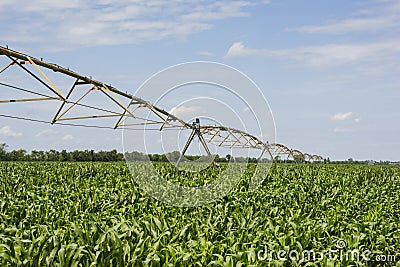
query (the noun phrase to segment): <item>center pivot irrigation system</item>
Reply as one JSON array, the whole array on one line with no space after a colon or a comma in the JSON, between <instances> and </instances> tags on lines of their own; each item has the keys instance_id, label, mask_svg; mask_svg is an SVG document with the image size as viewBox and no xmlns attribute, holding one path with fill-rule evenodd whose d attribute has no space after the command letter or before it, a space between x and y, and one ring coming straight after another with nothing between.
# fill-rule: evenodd
<instances>
[{"instance_id":1,"label":"center pivot irrigation system","mask_svg":"<svg viewBox=\"0 0 400 267\"><path fill-rule=\"evenodd\" d=\"M262 151L261 155L268 153L272 159L283 159L315 162L324 160L321 156L304 153L297 150L290 149L284 145L264 143L257 137L243 131L223 126L201 125L199 119L192 123L187 122L143 99L119 90L112 86L77 73L61 66L32 57L5 47L0 46L0 59L5 57L7 64L0 69L0 87L8 88L12 95L17 91L30 97L15 99L0 99L0 104L9 103L54 101L59 103L56 109L54 117L49 121L30 118L23 116L14 116L0 113L0 117L10 118L52 124L99 128L137 130L152 126L153 130L178 129L185 129L192 130L191 134L185 145L177 164L181 161L191 142L197 136L214 165L217 166L206 143L211 143L220 147L257 149ZM9 68L19 68L24 75L22 79L30 78L36 81L39 88L27 88L16 85L12 78L3 80L2 78ZM53 82L50 76L54 76L54 73L75 80L64 94ZM100 94L113 103L113 108L108 109L101 103L89 104L86 100L93 94ZM110 126L88 124L87 120L100 119L115 119ZM71 116L76 108L82 108L90 111L88 115ZM132 119L135 123L128 123L127 118ZM150 116L143 115L143 111L147 112Z\"/></svg>"}]
</instances>

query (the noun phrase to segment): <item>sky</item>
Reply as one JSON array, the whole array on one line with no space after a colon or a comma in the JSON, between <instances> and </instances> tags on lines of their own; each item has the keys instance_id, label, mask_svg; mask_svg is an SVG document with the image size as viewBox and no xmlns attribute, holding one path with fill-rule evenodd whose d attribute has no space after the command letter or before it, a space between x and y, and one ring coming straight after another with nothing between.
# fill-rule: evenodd
<instances>
[{"instance_id":1,"label":"sky","mask_svg":"<svg viewBox=\"0 0 400 267\"><path fill-rule=\"evenodd\" d=\"M301 1L270 0L214 1L156 0L152 1L132 0L58 1L42 0L22 1L2 0L0 6L0 45L64 66L133 94L152 75L168 67L190 61L211 61L228 65L247 75L258 86L268 102L276 128L275 141L289 147L336 160L354 159L361 160L400 160L399 120L400 80L400 2L396 0L328 1L305 0ZM10 149L42 150L65 149L123 150L121 131L117 131L50 125L0 118L0 143L7 143ZM57 107L38 103L18 104L0 103L0 114L14 114L36 115L40 118L53 115ZM5 72L0 75L0 82L16 81L26 85L27 81L20 76ZM0 99L18 96L7 88L1 88ZM179 109L185 111L197 111L188 101ZM196 92L197 97L208 90L202 90ZM227 98L226 102L235 103ZM3 66L7 61L0 61Z\"/></svg>"}]
</instances>

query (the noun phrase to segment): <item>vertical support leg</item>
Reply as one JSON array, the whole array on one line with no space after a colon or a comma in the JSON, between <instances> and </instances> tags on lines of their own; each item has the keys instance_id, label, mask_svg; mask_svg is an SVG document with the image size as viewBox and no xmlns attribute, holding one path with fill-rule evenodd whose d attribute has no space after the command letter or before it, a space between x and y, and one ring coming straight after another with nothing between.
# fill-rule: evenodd
<instances>
[{"instance_id":1,"label":"vertical support leg","mask_svg":"<svg viewBox=\"0 0 400 267\"><path fill-rule=\"evenodd\" d=\"M196 133L196 129L192 129L192 131L189 137L181 154L176 164L176 167L178 167L188 148L190 144L193 140L194 137Z\"/></svg>"},{"instance_id":2,"label":"vertical support leg","mask_svg":"<svg viewBox=\"0 0 400 267\"><path fill-rule=\"evenodd\" d=\"M260 155L257 161L259 163L261 162L259 161L263 158L262 157L264 154L266 150L266 147L264 146ZM271 155L272 160L274 160L272 157Z\"/></svg>"},{"instance_id":3,"label":"vertical support leg","mask_svg":"<svg viewBox=\"0 0 400 267\"><path fill-rule=\"evenodd\" d=\"M219 166L214 160L213 156L210 151L201 133L200 128L200 120L197 118L195 122L193 122L193 126L191 134L186 143L181 155L180 156L176 165L176 167L178 167L191 142L192 142L195 135L197 135L203 146L214 167L219 167Z\"/></svg>"},{"instance_id":4,"label":"vertical support leg","mask_svg":"<svg viewBox=\"0 0 400 267\"><path fill-rule=\"evenodd\" d=\"M219 167L218 163L215 162L213 157L203 137L200 132L196 132L197 135L202 144L208 155L214 167Z\"/></svg>"},{"instance_id":5,"label":"vertical support leg","mask_svg":"<svg viewBox=\"0 0 400 267\"><path fill-rule=\"evenodd\" d=\"M268 146L268 143L267 141L267 145L265 145L263 146L263 150L258 160L259 161L260 161L262 157L265 152L266 151L267 151L271 158L272 162L276 161L275 160L275 157L274 159L273 155L270 150Z\"/></svg>"}]
</instances>

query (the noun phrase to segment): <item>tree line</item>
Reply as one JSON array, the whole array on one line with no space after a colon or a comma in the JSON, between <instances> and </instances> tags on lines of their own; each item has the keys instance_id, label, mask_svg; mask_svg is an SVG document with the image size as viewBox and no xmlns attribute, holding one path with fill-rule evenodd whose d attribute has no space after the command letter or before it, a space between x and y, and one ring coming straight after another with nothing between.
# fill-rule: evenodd
<instances>
[{"instance_id":1,"label":"tree line","mask_svg":"<svg viewBox=\"0 0 400 267\"><path fill-rule=\"evenodd\" d=\"M115 149L110 151L100 151L96 152L93 150L82 150L68 151L64 150L60 151L53 150L45 151L40 151L34 150L29 153L25 150L22 149L10 151L7 151L7 144L0 144L0 161L58 161L81 162L88 162L92 161L107 162L123 161L124 159L123 154L118 152Z\"/></svg>"},{"instance_id":2,"label":"tree line","mask_svg":"<svg viewBox=\"0 0 400 267\"><path fill-rule=\"evenodd\" d=\"M64 150L60 151L53 150L45 151L40 151L34 150L29 153L25 150L21 149L17 150L7 151L7 144L0 144L0 161L56 161L79 162L108 162L125 161L125 157L128 162L135 161L145 161L150 160L154 162L176 162L180 156L180 152L176 151L164 154L146 154L139 152L125 152L125 154L120 153L116 150L106 151L82 150L68 151ZM231 161L240 162L257 162L257 158L233 157L229 154L224 157L218 155L214 155L214 160L217 162L227 162ZM206 156L201 156L185 155L185 159L182 161L192 161L194 160L202 162L208 162L209 158Z\"/></svg>"},{"instance_id":3,"label":"tree line","mask_svg":"<svg viewBox=\"0 0 400 267\"><path fill-rule=\"evenodd\" d=\"M146 154L139 152L126 152L125 157L128 162L135 161L144 161L149 160L153 162L177 162L180 157L181 153L178 151L175 151L164 154ZM219 162L227 162L231 161L240 162L257 162L258 158L254 158L236 157L234 158L229 154L224 157L218 155L213 155L214 161ZM182 161L193 161L195 160L199 162L209 162L209 156L186 155Z\"/></svg>"},{"instance_id":4,"label":"tree line","mask_svg":"<svg viewBox=\"0 0 400 267\"><path fill-rule=\"evenodd\" d=\"M47 151L40 151L34 150L29 153L25 150L21 149L17 150L7 151L7 145L3 143L4 144L0 144L0 161L58 161L81 162L114 162L127 160L128 161L145 161L150 160L154 162L176 162L180 156L180 152L176 151L164 154L146 154L139 152L126 152L123 154L114 149L110 151L79 150L71 151L62 150L62 151L51 150ZM387 165L400 164L400 162L380 161L378 162L369 160L361 161L353 160L352 158L342 161L332 161L328 158L324 159L323 163L340 164L354 164ZM228 154L224 157L218 155L214 155L214 160L217 162L257 162L258 158L234 157ZM209 158L206 156L185 155L185 159L182 161L197 161L208 162ZM278 157L273 160L278 163L284 163L303 162L300 160L283 160ZM264 158L262 162L267 161Z\"/></svg>"}]
</instances>

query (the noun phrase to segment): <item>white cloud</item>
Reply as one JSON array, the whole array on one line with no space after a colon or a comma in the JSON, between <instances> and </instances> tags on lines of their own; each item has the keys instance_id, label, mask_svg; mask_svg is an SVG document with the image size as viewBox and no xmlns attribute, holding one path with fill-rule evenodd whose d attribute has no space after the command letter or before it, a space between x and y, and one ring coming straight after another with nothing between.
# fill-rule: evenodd
<instances>
[{"instance_id":1,"label":"white cloud","mask_svg":"<svg viewBox=\"0 0 400 267\"><path fill-rule=\"evenodd\" d=\"M324 24L325 25L310 25L289 29L296 31L315 34L315 33L338 34L343 34L357 32L376 32L384 30L385 31L392 29L397 30L400 25L400 6L399 1L376 1L376 5L359 10L353 15L353 17Z\"/></svg>"},{"instance_id":2,"label":"white cloud","mask_svg":"<svg viewBox=\"0 0 400 267\"><path fill-rule=\"evenodd\" d=\"M72 135L68 134L67 134L63 136L62 140L67 141L75 139L74 138Z\"/></svg>"},{"instance_id":3,"label":"white cloud","mask_svg":"<svg viewBox=\"0 0 400 267\"><path fill-rule=\"evenodd\" d=\"M389 17L367 18L362 18L348 19L338 22L331 24L312 26L304 26L288 30L293 30L301 32L310 33L320 33L341 34L359 31L361 32L372 31L376 31L384 29L398 25L398 18L393 16Z\"/></svg>"},{"instance_id":4,"label":"white cloud","mask_svg":"<svg viewBox=\"0 0 400 267\"><path fill-rule=\"evenodd\" d=\"M243 7L253 5L248 1L237 1L229 2L219 1L221 2L216 2L212 4L203 6L199 6L187 14L182 15L181 18L186 21L192 21L190 20L198 21L219 20L234 17L239 17L248 16L249 14L243 11Z\"/></svg>"},{"instance_id":5,"label":"white cloud","mask_svg":"<svg viewBox=\"0 0 400 267\"><path fill-rule=\"evenodd\" d=\"M182 37L207 30L213 27L215 21L225 19L249 16L245 8L258 4L263 4L263 0L251 1L247 0L237 1L218 1L214 2L206 1L173 0L169 1L120 0L112 1L100 0L90 1L77 0L67 1L33 0L22 5L16 1L7 1L0 3L0 15L2 22L9 26L0 30L0 34L5 40L24 43L34 42L39 43L46 39L46 45L52 47L58 45L67 48L75 45L80 46L84 45L89 46L125 44L133 44L146 41L159 40L169 37ZM16 15L24 19L15 19Z\"/></svg>"},{"instance_id":6,"label":"white cloud","mask_svg":"<svg viewBox=\"0 0 400 267\"><path fill-rule=\"evenodd\" d=\"M342 66L351 64L355 71L362 73L382 74L388 71L397 72L400 67L399 61L400 51L400 39L398 39L400 26L400 2L392 0L377 0L363 5L363 8L356 11L350 17L319 25L307 25L289 29L289 31L295 31L316 34L348 34L356 33L367 34L368 38L358 38L354 41L339 42L323 44L303 46L299 46L285 49L270 49L266 47L257 49L247 47L241 42L234 42L227 52L226 57L252 56L259 57L275 57L290 60L313 68ZM350 34L345 40L354 40Z\"/></svg>"},{"instance_id":7,"label":"white cloud","mask_svg":"<svg viewBox=\"0 0 400 267\"><path fill-rule=\"evenodd\" d=\"M232 45L228 50L226 57L247 56L286 56L288 55L290 50L283 50L263 49L254 49L246 47L243 43L243 42L239 41L241 42L236 42L232 44Z\"/></svg>"},{"instance_id":8,"label":"white cloud","mask_svg":"<svg viewBox=\"0 0 400 267\"><path fill-rule=\"evenodd\" d=\"M357 123L360 122L360 118L355 118L354 121L355 122Z\"/></svg>"},{"instance_id":9,"label":"white cloud","mask_svg":"<svg viewBox=\"0 0 400 267\"><path fill-rule=\"evenodd\" d=\"M350 119L354 114L353 112L348 112L344 113L339 113L335 114L330 118L333 120L337 120L342 121Z\"/></svg>"},{"instance_id":10,"label":"white cloud","mask_svg":"<svg viewBox=\"0 0 400 267\"><path fill-rule=\"evenodd\" d=\"M44 130L35 135L37 137L47 136L51 135L55 135L59 133L60 132L51 129L48 129Z\"/></svg>"},{"instance_id":11,"label":"white cloud","mask_svg":"<svg viewBox=\"0 0 400 267\"><path fill-rule=\"evenodd\" d=\"M244 109L243 107L243 112L246 113L250 111L250 108L249 107L245 107Z\"/></svg>"},{"instance_id":12,"label":"white cloud","mask_svg":"<svg viewBox=\"0 0 400 267\"><path fill-rule=\"evenodd\" d=\"M245 45L241 42L236 42L232 44L232 45L228 50L226 57L246 56L271 56L275 54L276 53L272 50L264 49L252 49L245 47Z\"/></svg>"},{"instance_id":13,"label":"white cloud","mask_svg":"<svg viewBox=\"0 0 400 267\"><path fill-rule=\"evenodd\" d=\"M353 44L331 44L316 46L308 46L285 49L254 49L248 48L241 42L235 42L229 49L225 57L252 56L275 57L284 58L300 62L306 65L314 67L334 66L347 64L360 63L367 63L388 62L400 54L400 39L399 39L382 42Z\"/></svg>"},{"instance_id":14,"label":"white cloud","mask_svg":"<svg viewBox=\"0 0 400 267\"><path fill-rule=\"evenodd\" d=\"M0 136L7 137L18 137L24 135L20 132L16 132L9 126L7 125L1 128L0 129Z\"/></svg>"},{"instance_id":15,"label":"white cloud","mask_svg":"<svg viewBox=\"0 0 400 267\"><path fill-rule=\"evenodd\" d=\"M197 116L201 115L205 113L203 108L198 106L179 106L171 109L169 112L174 115L184 120L186 120L191 119Z\"/></svg>"},{"instance_id":16,"label":"white cloud","mask_svg":"<svg viewBox=\"0 0 400 267\"><path fill-rule=\"evenodd\" d=\"M251 55L251 51L246 48L245 47L243 43L244 42L236 42L232 44L232 45L228 50L226 57L243 56Z\"/></svg>"},{"instance_id":17,"label":"white cloud","mask_svg":"<svg viewBox=\"0 0 400 267\"><path fill-rule=\"evenodd\" d=\"M59 1L47 0L32 0L28 2L24 2L24 4L18 3L17 1L7 0L3 0L0 2L0 6L3 10L12 9L16 9L18 6L20 11L27 12L35 12L52 10L53 9L58 10L63 9L78 8L85 3L80 0Z\"/></svg>"}]
</instances>

